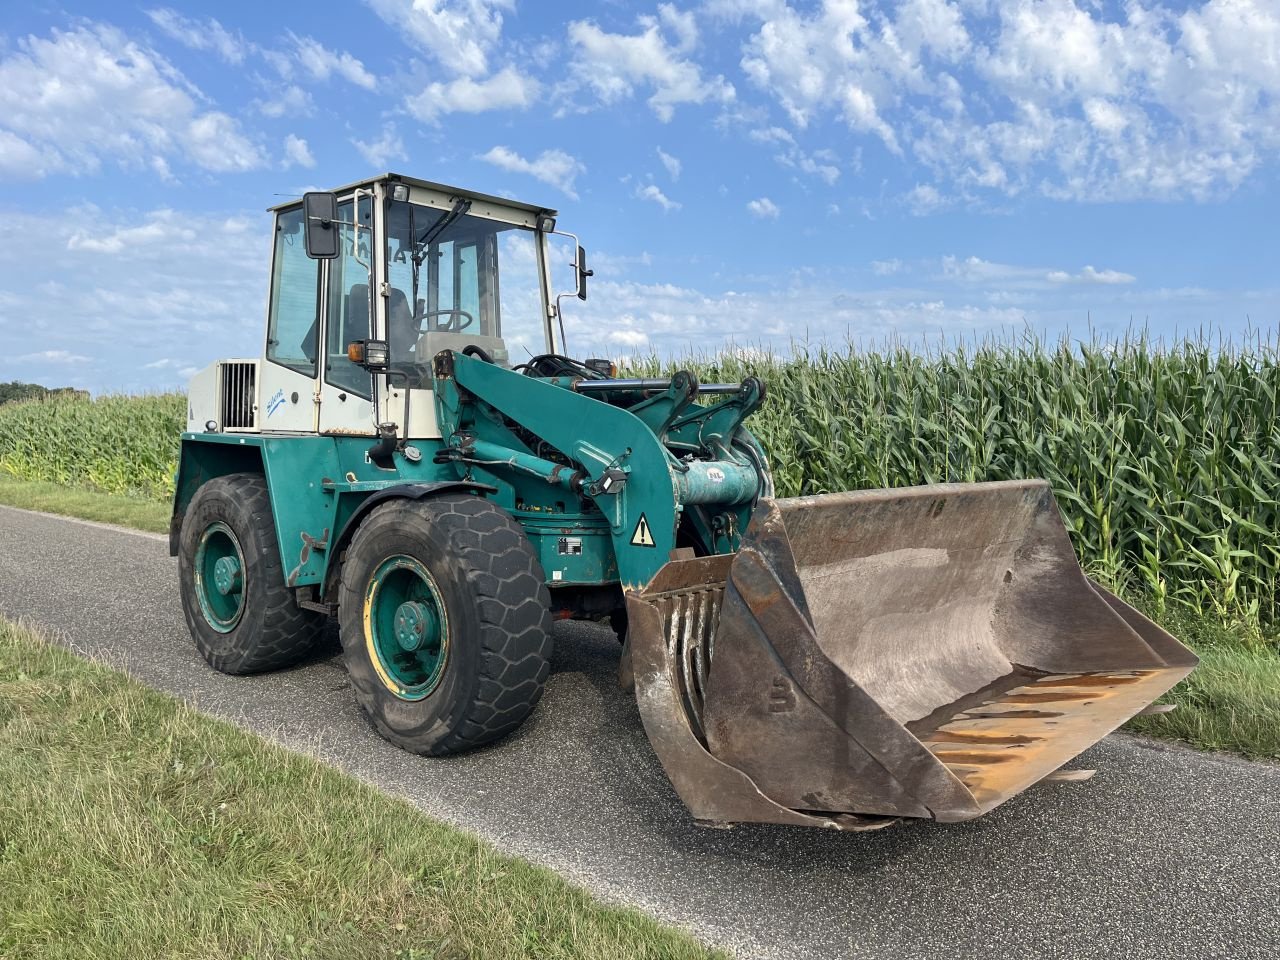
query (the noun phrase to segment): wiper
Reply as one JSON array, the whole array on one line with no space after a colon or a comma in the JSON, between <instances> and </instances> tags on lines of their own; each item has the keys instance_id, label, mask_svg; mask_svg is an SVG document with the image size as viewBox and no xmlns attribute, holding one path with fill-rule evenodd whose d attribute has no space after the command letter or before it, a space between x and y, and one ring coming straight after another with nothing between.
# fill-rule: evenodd
<instances>
[{"instance_id":1,"label":"wiper","mask_svg":"<svg viewBox=\"0 0 1280 960\"><path fill-rule=\"evenodd\" d=\"M415 264L419 265L425 257L425 251L443 232L471 208L471 201L467 199L457 199L452 208L435 221L414 244L413 257Z\"/></svg>"},{"instance_id":2,"label":"wiper","mask_svg":"<svg viewBox=\"0 0 1280 960\"><path fill-rule=\"evenodd\" d=\"M412 262L411 304L409 309L417 320L419 279L420 268L430 246L439 236L470 209L471 201L467 199L457 199L451 208L426 229L421 237L413 242L411 258ZM414 222L414 207L410 205L410 238L412 239L415 227Z\"/></svg>"}]
</instances>

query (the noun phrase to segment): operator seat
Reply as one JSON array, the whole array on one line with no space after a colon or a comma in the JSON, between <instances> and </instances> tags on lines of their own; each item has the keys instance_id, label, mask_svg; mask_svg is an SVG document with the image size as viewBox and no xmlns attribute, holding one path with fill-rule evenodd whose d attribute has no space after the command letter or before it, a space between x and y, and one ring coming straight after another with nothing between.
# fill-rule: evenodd
<instances>
[{"instance_id":1,"label":"operator seat","mask_svg":"<svg viewBox=\"0 0 1280 960\"><path fill-rule=\"evenodd\" d=\"M410 363L420 334L419 321L415 319L406 294L398 288L392 287L388 298L387 309L387 319L389 350L392 361L396 363Z\"/></svg>"}]
</instances>

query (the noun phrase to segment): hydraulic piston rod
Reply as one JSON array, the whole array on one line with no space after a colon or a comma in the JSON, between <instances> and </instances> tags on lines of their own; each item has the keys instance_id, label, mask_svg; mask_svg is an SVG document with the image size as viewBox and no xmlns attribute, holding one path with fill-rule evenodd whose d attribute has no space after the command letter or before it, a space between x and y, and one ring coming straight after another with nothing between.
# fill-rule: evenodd
<instances>
[{"instance_id":1,"label":"hydraulic piston rod","mask_svg":"<svg viewBox=\"0 0 1280 960\"><path fill-rule=\"evenodd\" d=\"M581 393L594 393L615 391L622 392L637 392L665 390L672 384L669 378L633 378L626 379L591 380L585 379L574 381L574 391ZM713 384L701 384L698 388L698 394L729 394L738 393L742 388L741 383L717 383Z\"/></svg>"}]
</instances>

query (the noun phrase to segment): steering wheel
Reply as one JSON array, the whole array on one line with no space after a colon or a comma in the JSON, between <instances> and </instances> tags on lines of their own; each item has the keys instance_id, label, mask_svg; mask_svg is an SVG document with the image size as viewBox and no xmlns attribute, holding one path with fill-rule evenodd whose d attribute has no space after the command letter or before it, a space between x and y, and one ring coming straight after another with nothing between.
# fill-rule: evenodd
<instances>
[{"instance_id":1,"label":"steering wheel","mask_svg":"<svg viewBox=\"0 0 1280 960\"><path fill-rule=\"evenodd\" d=\"M431 325L431 329L437 332L459 332L474 324L474 317L466 311L459 309L439 309L441 310L425 311L418 317L419 321L441 316L448 316L452 319L445 323L436 323Z\"/></svg>"}]
</instances>

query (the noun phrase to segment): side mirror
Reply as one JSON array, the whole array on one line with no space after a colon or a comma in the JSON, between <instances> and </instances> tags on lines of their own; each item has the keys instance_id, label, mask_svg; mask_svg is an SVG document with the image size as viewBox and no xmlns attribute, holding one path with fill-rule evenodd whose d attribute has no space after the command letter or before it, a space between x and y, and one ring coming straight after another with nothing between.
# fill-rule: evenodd
<instances>
[{"instance_id":1,"label":"side mirror","mask_svg":"<svg viewBox=\"0 0 1280 960\"><path fill-rule=\"evenodd\" d=\"M594 276L594 270L587 269L585 248L578 244L575 264L577 271L578 282L577 285L577 297L584 302L587 298L587 278Z\"/></svg>"},{"instance_id":2,"label":"side mirror","mask_svg":"<svg viewBox=\"0 0 1280 960\"><path fill-rule=\"evenodd\" d=\"M336 196L332 193L310 192L303 196L306 254L313 259L333 259L339 256L339 233L335 226L338 217Z\"/></svg>"}]
</instances>

